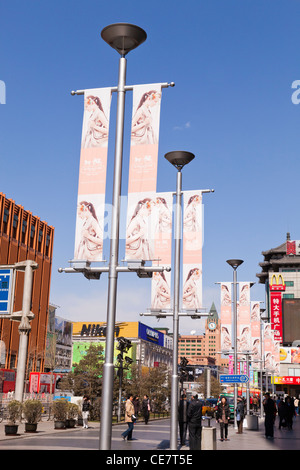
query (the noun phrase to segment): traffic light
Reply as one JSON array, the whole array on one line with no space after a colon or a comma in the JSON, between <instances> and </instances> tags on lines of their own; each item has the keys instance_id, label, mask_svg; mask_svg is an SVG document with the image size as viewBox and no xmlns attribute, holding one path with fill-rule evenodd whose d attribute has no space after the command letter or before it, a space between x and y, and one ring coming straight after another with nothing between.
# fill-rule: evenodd
<instances>
[{"instance_id":1,"label":"traffic light","mask_svg":"<svg viewBox=\"0 0 300 470\"><path fill-rule=\"evenodd\" d=\"M122 337L118 337L120 338L117 338L118 344L116 348L116 349L120 351L116 358L118 363L117 366L118 370L116 375L120 376L123 369L128 369L129 366L133 363L133 359L127 356L124 357L124 354L127 353L132 346L131 341L126 338ZM125 366L124 364L125 361Z\"/></svg>"},{"instance_id":2,"label":"traffic light","mask_svg":"<svg viewBox=\"0 0 300 470\"><path fill-rule=\"evenodd\" d=\"M187 365L189 362L185 357L181 357L180 364L180 368L179 379L181 383L182 383L188 379L188 374Z\"/></svg>"}]
</instances>

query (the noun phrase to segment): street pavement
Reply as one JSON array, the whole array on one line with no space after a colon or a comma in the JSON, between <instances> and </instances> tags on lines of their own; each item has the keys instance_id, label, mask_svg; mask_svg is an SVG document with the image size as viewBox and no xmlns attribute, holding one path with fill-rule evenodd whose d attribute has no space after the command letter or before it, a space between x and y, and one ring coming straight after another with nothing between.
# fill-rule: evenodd
<instances>
[{"instance_id":1,"label":"street pavement","mask_svg":"<svg viewBox=\"0 0 300 470\"><path fill-rule=\"evenodd\" d=\"M38 429L36 433L25 433L25 423L19 423L18 436L6 436L4 429L5 422L0 423L0 450L81 450L99 450L99 423L90 423L88 430L78 426L72 429L54 430L54 421L43 421L38 424ZM219 425L212 419L209 424L216 429L217 440L216 445L216 451L249 451L300 450L300 415L294 418L293 430L278 429L278 416L275 421L274 431L274 439L266 439L264 435L264 420L259 418L259 430L251 430L244 427L244 434L237 434L233 424L229 426L228 440L221 442L220 437ZM146 426L142 420L135 424L132 441L123 441L121 434L127 428L127 424L112 425L112 443L111 450L128 451L170 451L170 419L151 420ZM182 447L178 446L178 450L185 453L189 451L187 434L187 445ZM208 421L204 421L204 425L208 426Z\"/></svg>"}]
</instances>

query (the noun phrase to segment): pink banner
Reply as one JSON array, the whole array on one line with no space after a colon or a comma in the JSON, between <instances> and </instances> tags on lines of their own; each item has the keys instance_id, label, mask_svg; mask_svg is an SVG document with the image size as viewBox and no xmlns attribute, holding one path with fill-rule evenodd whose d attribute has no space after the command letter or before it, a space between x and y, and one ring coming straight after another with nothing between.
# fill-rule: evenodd
<instances>
[{"instance_id":1,"label":"pink banner","mask_svg":"<svg viewBox=\"0 0 300 470\"><path fill-rule=\"evenodd\" d=\"M171 266L172 239L172 219L173 193L156 193L155 206L153 213L154 237L154 257L158 265ZM152 278L151 309L171 309L171 272L163 271L165 272L154 272Z\"/></svg>"},{"instance_id":2,"label":"pink banner","mask_svg":"<svg viewBox=\"0 0 300 470\"><path fill-rule=\"evenodd\" d=\"M102 261L103 245L103 232L105 199L107 156L108 138L111 96L111 89L109 88L86 90L84 96L84 111L82 131L79 177L78 192L74 259L78 260L97 261Z\"/></svg>"},{"instance_id":3,"label":"pink banner","mask_svg":"<svg viewBox=\"0 0 300 470\"><path fill-rule=\"evenodd\" d=\"M251 301L251 327L252 357L251 355L252 363L252 367L255 369L259 369L260 365L261 355L260 329L260 303L255 301Z\"/></svg>"},{"instance_id":4,"label":"pink banner","mask_svg":"<svg viewBox=\"0 0 300 470\"><path fill-rule=\"evenodd\" d=\"M126 238L126 252L125 256L127 260L153 260L155 256L155 233L152 220L156 202L157 169L158 149L160 115L161 95L161 84L154 84L150 85L139 85L134 87L133 92L133 106L131 130L131 141L129 170L128 193L127 223Z\"/></svg>"},{"instance_id":5,"label":"pink banner","mask_svg":"<svg viewBox=\"0 0 300 470\"><path fill-rule=\"evenodd\" d=\"M226 283L221 283L221 309L220 313L221 327L221 350L226 351L230 350L232 345L232 301L231 290L232 284L228 282L224 282Z\"/></svg>"},{"instance_id":6,"label":"pink banner","mask_svg":"<svg viewBox=\"0 0 300 470\"><path fill-rule=\"evenodd\" d=\"M237 319L237 348L238 352L246 351L250 351L252 347L251 342L250 312L250 282L239 282L239 305Z\"/></svg>"},{"instance_id":7,"label":"pink banner","mask_svg":"<svg viewBox=\"0 0 300 470\"><path fill-rule=\"evenodd\" d=\"M185 191L183 194L183 277L183 288L182 305L183 309L192 310L200 309L202 306L202 229L203 231L202 222L203 215L202 206L202 191Z\"/></svg>"}]
</instances>

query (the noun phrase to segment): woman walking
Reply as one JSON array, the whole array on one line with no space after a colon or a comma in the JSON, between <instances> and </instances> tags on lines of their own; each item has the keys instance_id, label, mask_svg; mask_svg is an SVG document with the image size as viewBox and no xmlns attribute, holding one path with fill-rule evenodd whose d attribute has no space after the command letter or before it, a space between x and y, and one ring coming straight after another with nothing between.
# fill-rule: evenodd
<instances>
[{"instance_id":1,"label":"woman walking","mask_svg":"<svg viewBox=\"0 0 300 470\"><path fill-rule=\"evenodd\" d=\"M230 417L230 409L226 397L222 397L220 402L218 405L216 415L217 422L219 422L220 426L220 433L221 441L225 440L223 439L225 434L225 439L226 441L228 437L228 425Z\"/></svg>"}]
</instances>

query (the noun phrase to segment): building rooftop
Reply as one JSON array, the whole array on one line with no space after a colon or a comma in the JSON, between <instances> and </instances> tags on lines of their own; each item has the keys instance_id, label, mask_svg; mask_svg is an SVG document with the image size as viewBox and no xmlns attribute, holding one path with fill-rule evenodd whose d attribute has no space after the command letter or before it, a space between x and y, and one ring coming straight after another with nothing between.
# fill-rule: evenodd
<instances>
[{"instance_id":1,"label":"building rooftop","mask_svg":"<svg viewBox=\"0 0 300 470\"><path fill-rule=\"evenodd\" d=\"M259 263L259 265L263 270L255 276L259 278L259 283L265 284L266 280L268 280L269 272L279 272L279 268L289 268L287 267L295 268L296 266L300 268L300 255L294 254L287 254L287 246L290 241L290 233L287 233L286 241L277 247L261 252L264 257L264 261Z\"/></svg>"}]
</instances>

